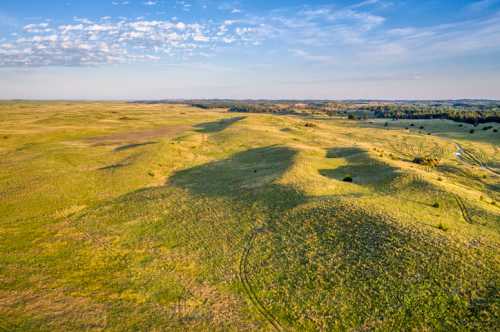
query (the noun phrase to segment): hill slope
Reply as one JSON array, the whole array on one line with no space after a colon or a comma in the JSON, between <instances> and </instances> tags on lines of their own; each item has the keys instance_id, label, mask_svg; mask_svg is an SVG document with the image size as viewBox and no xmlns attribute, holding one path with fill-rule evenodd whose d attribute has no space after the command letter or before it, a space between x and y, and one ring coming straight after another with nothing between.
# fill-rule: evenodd
<instances>
[{"instance_id":1,"label":"hill slope","mask_svg":"<svg viewBox=\"0 0 500 332\"><path fill-rule=\"evenodd\" d=\"M425 122L425 130L404 121L373 123L311 118L206 111L181 105L152 105L109 103L3 103L0 108L0 329L11 331L134 330L495 330L499 321L499 178L497 174L500 137L491 131L470 135L467 128L442 120ZM439 155L439 167L430 167L412 162L417 153Z\"/></svg>"}]
</instances>

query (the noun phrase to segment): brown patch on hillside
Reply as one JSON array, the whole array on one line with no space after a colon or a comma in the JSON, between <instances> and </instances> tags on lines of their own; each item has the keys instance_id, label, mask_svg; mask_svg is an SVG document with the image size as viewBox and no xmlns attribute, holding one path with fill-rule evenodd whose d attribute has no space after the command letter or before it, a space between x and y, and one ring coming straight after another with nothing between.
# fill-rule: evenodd
<instances>
[{"instance_id":1,"label":"brown patch on hillside","mask_svg":"<svg viewBox=\"0 0 500 332\"><path fill-rule=\"evenodd\" d=\"M19 328L18 323L28 320L34 329L49 328L55 331L59 331L76 329L89 330L101 330L105 328L107 324L107 317L104 305L91 302L88 298L83 297L66 295L59 291L41 291L28 290L24 291L0 291L0 316L9 318L0 322L0 326L4 325L7 330L13 330Z\"/></svg>"}]
</instances>

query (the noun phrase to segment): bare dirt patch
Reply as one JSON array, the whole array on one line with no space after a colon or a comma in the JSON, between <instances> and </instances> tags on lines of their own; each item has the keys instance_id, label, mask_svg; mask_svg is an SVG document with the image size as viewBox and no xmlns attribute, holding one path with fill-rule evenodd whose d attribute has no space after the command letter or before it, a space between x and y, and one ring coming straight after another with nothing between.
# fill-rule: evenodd
<instances>
[{"instance_id":1,"label":"bare dirt patch","mask_svg":"<svg viewBox=\"0 0 500 332\"><path fill-rule=\"evenodd\" d=\"M1 291L0 292L0 318L6 317L6 320L0 320L0 331L3 327L7 331L11 331L22 328L17 323L28 320L35 330L39 329L43 326L47 326L49 322L52 330L57 331L81 329L86 330L101 330L105 328L107 324L107 316L104 305L91 302L88 298L75 296L69 296L57 291L53 291L49 292L45 291Z\"/></svg>"}]
</instances>

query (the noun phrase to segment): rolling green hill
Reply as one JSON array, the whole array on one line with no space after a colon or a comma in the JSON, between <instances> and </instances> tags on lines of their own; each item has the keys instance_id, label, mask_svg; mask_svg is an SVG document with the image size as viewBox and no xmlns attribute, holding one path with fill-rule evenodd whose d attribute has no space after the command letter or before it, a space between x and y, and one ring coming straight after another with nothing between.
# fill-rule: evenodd
<instances>
[{"instance_id":1,"label":"rolling green hill","mask_svg":"<svg viewBox=\"0 0 500 332\"><path fill-rule=\"evenodd\" d=\"M488 129L469 133L472 126L443 120L351 121L337 118L228 113L225 109L205 110L184 105L105 103L29 102L0 103L0 331L163 331L275 331L403 331L454 330L496 331L500 320L499 282L500 278L500 135ZM414 161L431 155L440 161L434 168Z\"/></svg>"}]
</instances>

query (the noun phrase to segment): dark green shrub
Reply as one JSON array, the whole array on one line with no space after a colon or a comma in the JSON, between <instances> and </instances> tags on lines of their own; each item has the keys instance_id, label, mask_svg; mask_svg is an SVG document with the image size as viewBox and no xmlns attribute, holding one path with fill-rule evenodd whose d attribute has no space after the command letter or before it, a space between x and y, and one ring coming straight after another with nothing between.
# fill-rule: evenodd
<instances>
[{"instance_id":1,"label":"dark green shrub","mask_svg":"<svg viewBox=\"0 0 500 332\"><path fill-rule=\"evenodd\" d=\"M448 229L448 227L441 223L438 225L438 229L442 230L443 231L447 231Z\"/></svg>"},{"instance_id":2,"label":"dark green shrub","mask_svg":"<svg viewBox=\"0 0 500 332\"><path fill-rule=\"evenodd\" d=\"M439 165L440 161L438 158L432 157L415 157L413 161L415 163L421 165L433 167L437 167Z\"/></svg>"},{"instance_id":3,"label":"dark green shrub","mask_svg":"<svg viewBox=\"0 0 500 332\"><path fill-rule=\"evenodd\" d=\"M353 178L350 176L346 176L343 180L343 182L353 183L351 182L353 182Z\"/></svg>"}]
</instances>

